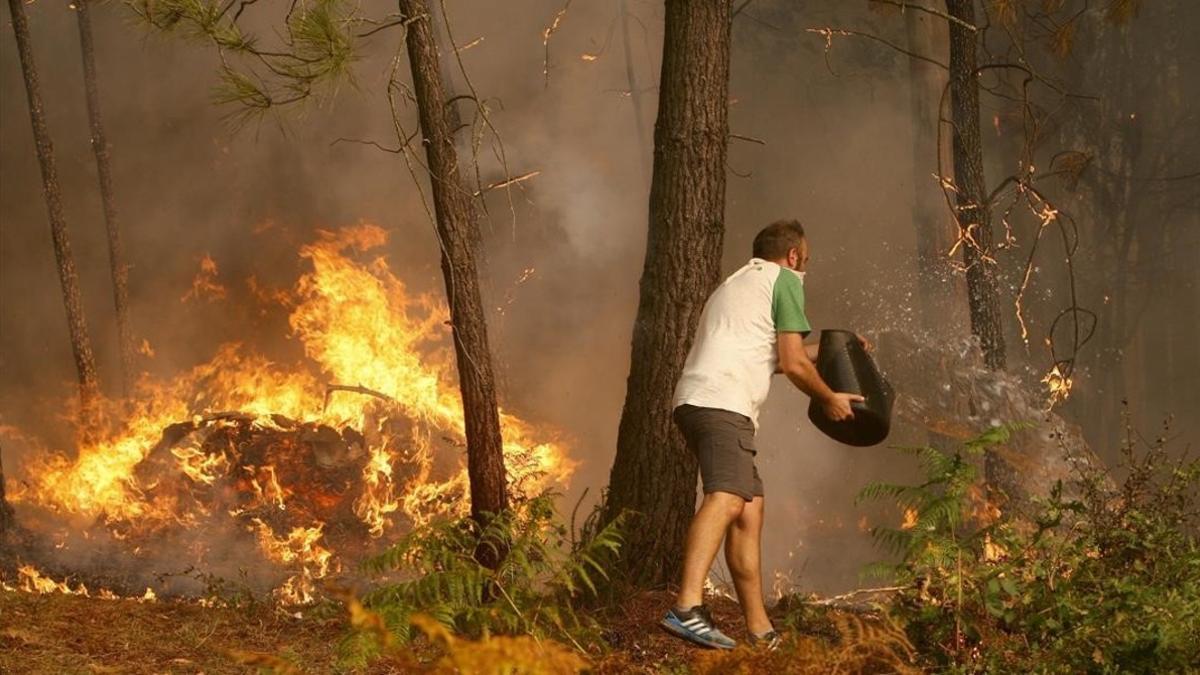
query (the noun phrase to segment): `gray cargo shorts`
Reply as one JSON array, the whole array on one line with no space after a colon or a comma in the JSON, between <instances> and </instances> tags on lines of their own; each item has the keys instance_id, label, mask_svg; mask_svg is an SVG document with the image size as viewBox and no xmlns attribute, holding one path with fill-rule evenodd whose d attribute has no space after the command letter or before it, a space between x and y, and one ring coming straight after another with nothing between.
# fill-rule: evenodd
<instances>
[{"instance_id":1,"label":"gray cargo shorts","mask_svg":"<svg viewBox=\"0 0 1200 675\"><path fill-rule=\"evenodd\" d=\"M748 501L764 494L763 485L754 462L756 451L754 425L748 417L729 411L683 404L674 409L673 418L681 430L689 448L697 455L704 494L719 491L735 494Z\"/></svg>"}]
</instances>

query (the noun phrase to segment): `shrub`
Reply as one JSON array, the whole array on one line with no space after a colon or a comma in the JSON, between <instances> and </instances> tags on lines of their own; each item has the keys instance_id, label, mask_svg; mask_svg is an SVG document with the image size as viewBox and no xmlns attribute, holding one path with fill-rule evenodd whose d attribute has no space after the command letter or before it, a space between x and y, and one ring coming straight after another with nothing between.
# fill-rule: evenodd
<instances>
[{"instance_id":1,"label":"shrub","mask_svg":"<svg viewBox=\"0 0 1200 675\"><path fill-rule=\"evenodd\" d=\"M971 459L992 445L1008 441L1012 427L996 427L951 454L927 447L906 450L919 456L926 480L920 485L872 484L860 492L860 499L891 498L906 510L906 527L873 529L876 540L902 557L898 564L875 566L873 571L888 571L910 587L899 596L891 611L904 623L914 643L939 666L957 672L1184 672L1200 667L1200 552L1196 537L1200 460L1170 459L1163 436L1139 453L1131 433L1122 448L1126 477L1120 481L1108 470L1082 465L1075 481L1077 498L1065 498L1062 480L1035 504L1031 516L1005 513L988 524L971 519L970 489L978 475ZM1107 485L1118 484L1115 494Z\"/></svg>"}]
</instances>

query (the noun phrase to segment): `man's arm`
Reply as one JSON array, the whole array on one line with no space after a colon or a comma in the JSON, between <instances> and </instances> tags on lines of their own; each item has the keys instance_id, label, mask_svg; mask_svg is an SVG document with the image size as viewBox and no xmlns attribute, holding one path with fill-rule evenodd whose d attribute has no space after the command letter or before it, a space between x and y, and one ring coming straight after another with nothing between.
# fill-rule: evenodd
<instances>
[{"instance_id":1,"label":"man's arm","mask_svg":"<svg viewBox=\"0 0 1200 675\"><path fill-rule=\"evenodd\" d=\"M819 343L807 344L803 346L804 350L810 361L815 363L818 357L819 351ZM773 374L782 374L785 372L782 365L783 361L781 357Z\"/></svg>"},{"instance_id":2,"label":"man's arm","mask_svg":"<svg viewBox=\"0 0 1200 675\"><path fill-rule=\"evenodd\" d=\"M777 346L780 371L799 389L817 401L829 418L836 421L852 418L854 414L849 404L853 401L864 401L864 397L854 394L833 392L818 373L809 352L809 347L804 345L802 334L795 332L780 332L777 336Z\"/></svg>"},{"instance_id":3,"label":"man's arm","mask_svg":"<svg viewBox=\"0 0 1200 675\"><path fill-rule=\"evenodd\" d=\"M812 344L804 345L804 350L810 361L815 363L818 358L819 350L819 342Z\"/></svg>"},{"instance_id":4,"label":"man's arm","mask_svg":"<svg viewBox=\"0 0 1200 675\"><path fill-rule=\"evenodd\" d=\"M819 342L804 345L804 349L809 359L815 363L819 357ZM858 339L863 346L865 350L869 352L873 351L873 346L865 337L856 334ZM783 374L782 367L776 369L776 374Z\"/></svg>"}]
</instances>

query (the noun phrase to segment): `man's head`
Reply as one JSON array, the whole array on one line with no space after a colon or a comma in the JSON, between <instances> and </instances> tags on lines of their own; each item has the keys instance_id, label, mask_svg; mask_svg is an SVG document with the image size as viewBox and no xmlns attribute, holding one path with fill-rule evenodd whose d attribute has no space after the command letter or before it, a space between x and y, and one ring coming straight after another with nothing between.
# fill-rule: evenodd
<instances>
[{"instance_id":1,"label":"man's head","mask_svg":"<svg viewBox=\"0 0 1200 675\"><path fill-rule=\"evenodd\" d=\"M780 220L770 224L757 234L753 243L753 257L773 262L797 271L804 271L808 260L808 244L803 227L798 220Z\"/></svg>"}]
</instances>

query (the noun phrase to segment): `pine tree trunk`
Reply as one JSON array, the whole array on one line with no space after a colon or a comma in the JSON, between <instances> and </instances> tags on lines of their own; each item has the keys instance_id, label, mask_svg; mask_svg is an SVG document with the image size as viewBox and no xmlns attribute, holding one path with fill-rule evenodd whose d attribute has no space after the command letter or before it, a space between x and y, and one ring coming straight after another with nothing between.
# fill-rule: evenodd
<instances>
[{"instance_id":1,"label":"pine tree trunk","mask_svg":"<svg viewBox=\"0 0 1200 675\"><path fill-rule=\"evenodd\" d=\"M948 217L945 198L935 178L942 163L939 155L938 133L940 113L939 108L946 81L945 72L937 66L921 59L909 57L910 107L913 132L913 217L917 240L917 286L920 326L929 333L946 322L946 313L952 309L945 301L954 285L947 256L953 241L953 220ZM905 15L909 51L936 60L942 60L948 49L945 22L925 12L907 9Z\"/></svg>"},{"instance_id":2,"label":"pine tree trunk","mask_svg":"<svg viewBox=\"0 0 1200 675\"><path fill-rule=\"evenodd\" d=\"M95 154L107 234L115 311L119 345L122 391L126 397L131 393L134 370L134 346L128 318L128 272L116 210L110 160L110 149L104 131L99 103L98 80L96 70L90 16L90 5L93 0L73 0L79 28L86 99L91 137L91 144Z\"/></svg>"},{"instance_id":3,"label":"pine tree trunk","mask_svg":"<svg viewBox=\"0 0 1200 675\"><path fill-rule=\"evenodd\" d=\"M472 517L484 525L489 514L496 514L508 508L506 474L496 401L494 373L479 285L476 260L480 237L476 212L470 192L463 185L454 144L453 114L449 113L439 65L434 29L425 0L399 0L400 13L409 19L407 43L423 141L425 147L437 222L436 226L442 250L441 263L449 304L465 421ZM485 565L495 567L501 557L485 546L477 554Z\"/></svg>"},{"instance_id":4,"label":"pine tree trunk","mask_svg":"<svg viewBox=\"0 0 1200 675\"><path fill-rule=\"evenodd\" d=\"M983 165L977 68L977 34L956 23L950 22L950 76L951 114L954 131L952 142L959 228L971 238L961 246L966 271L970 318L972 333L979 339L986 365L993 370L1005 370L1006 357L994 263L988 260L994 255L990 212L985 201L987 196ZM974 0L946 0L948 14L971 25L975 24Z\"/></svg>"},{"instance_id":5,"label":"pine tree trunk","mask_svg":"<svg viewBox=\"0 0 1200 675\"><path fill-rule=\"evenodd\" d=\"M35 144L42 174L43 192L45 197L59 276L62 288L70 336L80 387L81 420L85 429L89 429L94 421L95 409L99 396L99 390L93 354L87 329L77 277L64 218L52 144L47 128L23 0L9 0L12 22L25 83Z\"/></svg>"},{"instance_id":6,"label":"pine tree trunk","mask_svg":"<svg viewBox=\"0 0 1200 675\"><path fill-rule=\"evenodd\" d=\"M628 508L640 515L626 537L622 566L632 580L651 586L676 581L686 530L695 507L697 464L672 421L672 396L706 300L718 282L724 231L725 160L728 129L728 88L731 13L729 0L668 0L649 210L649 230L636 319L633 332L631 364L605 512L607 521Z\"/></svg>"}]
</instances>

